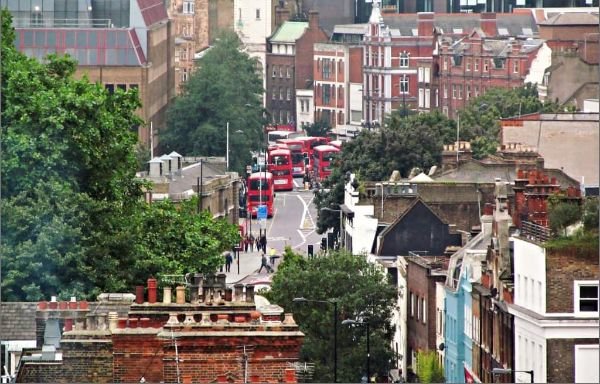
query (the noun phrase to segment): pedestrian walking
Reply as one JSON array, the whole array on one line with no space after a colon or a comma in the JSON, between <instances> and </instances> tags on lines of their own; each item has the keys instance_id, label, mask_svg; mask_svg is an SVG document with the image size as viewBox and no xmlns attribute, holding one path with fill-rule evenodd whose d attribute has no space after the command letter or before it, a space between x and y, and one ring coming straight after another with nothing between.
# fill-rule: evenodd
<instances>
[{"instance_id":1,"label":"pedestrian walking","mask_svg":"<svg viewBox=\"0 0 600 384\"><path fill-rule=\"evenodd\" d=\"M264 267L267 271L267 273L271 273L273 270L269 265L267 262L267 258L265 254L266 253L262 253L261 260L261 265L258 271L260 274L263 268Z\"/></svg>"},{"instance_id":2,"label":"pedestrian walking","mask_svg":"<svg viewBox=\"0 0 600 384\"><path fill-rule=\"evenodd\" d=\"M262 237L257 237L255 243L256 241L256 247L257 251L260 251L262 249L261 238Z\"/></svg>"},{"instance_id":3,"label":"pedestrian walking","mask_svg":"<svg viewBox=\"0 0 600 384\"><path fill-rule=\"evenodd\" d=\"M255 240L254 237L251 233L249 239L249 244L251 252L255 252L254 251Z\"/></svg>"},{"instance_id":4,"label":"pedestrian walking","mask_svg":"<svg viewBox=\"0 0 600 384\"><path fill-rule=\"evenodd\" d=\"M271 266L274 266L276 258L278 257L276 253L276 250L272 247L271 246L269 253L270 262Z\"/></svg>"},{"instance_id":5,"label":"pedestrian walking","mask_svg":"<svg viewBox=\"0 0 600 384\"><path fill-rule=\"evenodd\" d=\"M245 252L247 253L248 252L249 244L250 240L248 235L246 235L244 239L244 244L243 242Z\"/></svg>"},{"instance_id":6,"label":"pedestrian walking","mask_svg":"<svg viewBox=\"0 0 600 384\"><path fill-rule=\"evenodd\" d=\"M266 235L262 235L261 238L261 243L263 252L266 253L267 251L267 239Z\"/></svg>"},{"instance_id":7,"label":"pedestrian walking","mask_svg":"<svg viewBox=\"0 0 600 384\"><path fill-rule=\"evenodd\" d=\"M226 266L226 272L230 272L232 261L233 263L233 258L231 252L228 252L225 259L226 259L225 268Z\"/></svg>"}]
</instances>

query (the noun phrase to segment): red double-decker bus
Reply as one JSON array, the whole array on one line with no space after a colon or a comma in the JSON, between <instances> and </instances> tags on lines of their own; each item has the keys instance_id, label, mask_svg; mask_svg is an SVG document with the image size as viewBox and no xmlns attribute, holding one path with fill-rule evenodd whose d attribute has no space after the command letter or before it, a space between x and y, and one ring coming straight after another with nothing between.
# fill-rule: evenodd
<instances>
[{"instance_id":1,"label":"red double-decker bus","mask_svg":"<svg viewBox=\"0 0 600 384\"><path fill-rule=\"evenodd\" d=\"M333 158L340 150L334 146L328 145L321 145L313 148L313 154L312 161L313 165L312 169L313 171L313 175L317 181L321 181L327 178L331 173L331 162Z\"/></svg>"},{"instance_id":2,"label":"red double-decker bus","mask_svg":"<svg viewBox=\"0 0 600 384\"><path fill-rule=\"evenodd\" d=\"M296 137L295 140L300 140L303 144L303 151L305 155L309 160L308 169L312 169L312 163L313 149L320 145L326 145L329 143L329 139L325 137L309 136Z\"/></svg>"},{"instance_id":3,"label":"red double-decker bus","mask_svg":"<svg viewBox=\"0 0 600 384\"><path fill-rule=\"evenodd\" d=\"M292 177L300 177L304 176L305 172L305 167L303 151L303 142L299 140L295 139L281 139L277 140L277 144L286 144L291 153L292 165Z\"/></svg>"},{"instance_id":4,"label":"red double-decker bus","mask_svg":"<svg viewBox=\"0 0 600 384\"><path fill-rule=\"evenodd\" d=\"M250 175L247 180L247 210L252 217L257 217L258 210L258 206L263 205L267 205L267 216L272 217L274 212L273 209L274 195L273 175L269 172L257 172Z\"/></svg>"},{"instance_id":5,"label":"red double-decker bus","mask_svg":"<svg viewBox=\"0 0 600 384\"><path fill-rule=\"evenodd\" d=\"M268 151L268 158L267 169L273 176L274 190L293 190L292 160L291 155L291 151L288 149L276 148Z\"/></svg>"}]
</instances>

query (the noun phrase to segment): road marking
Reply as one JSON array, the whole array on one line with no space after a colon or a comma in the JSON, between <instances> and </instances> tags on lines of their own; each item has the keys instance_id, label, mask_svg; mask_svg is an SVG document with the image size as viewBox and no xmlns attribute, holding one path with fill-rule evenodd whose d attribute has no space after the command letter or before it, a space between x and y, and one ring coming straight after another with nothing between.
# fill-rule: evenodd
<instances>
[{"instance_id":1,"label":"road marking","mask_svg":"<svg viewBox=\"0 0 600 384\"><path fill-rule=\"evenodd\" d=\"M293 179L293 183L295 187L299 188L301 186L295 181L297 180Z\"/></svg>"},{"instance_id":2,"label":"road marking","mask_svg":"<svg viewBox=\"0 0 600 384\"><path fill-rule=\"evenodd\" d=\"M302 242L297 246L296 246L297 248L300 244L301 245L306 242L306 237L299 228L298 230L297 228L297 231L301 237L302 238Z\"/></svg>"}]
</instances>

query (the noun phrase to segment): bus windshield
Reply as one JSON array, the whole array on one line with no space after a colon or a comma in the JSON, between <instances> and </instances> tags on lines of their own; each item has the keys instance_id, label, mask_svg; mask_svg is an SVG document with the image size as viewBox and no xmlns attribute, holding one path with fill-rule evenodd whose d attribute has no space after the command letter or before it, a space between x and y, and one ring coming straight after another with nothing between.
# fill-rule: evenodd
<instances>
[{"instance_id":1,"label":"bus windshield","mask_svg":"<svg viewBox=\"0 0 600 384\"><path fill-rule=\"evenodd\" d=\"M277 155L271 157L271 164L276 165L287 165L289 164L288 157L286 156L277 156Z\"/></svg>"},{"instance_id":2,"label":"bus windshield","mask_svg":"<svg viewBox=\"0 0 600 384\"><path fill-rule=\"evenodd\" d=\"M265 191L269 189L268 183L267 183L265 179L252 179L254 180L250 180L250 185L249 189L252 190L261 190Z\"/></svg>"},{"instance_id":3,"label":"bus windshield","mask_svg":"<svg viewBox=\"0 0 600 384\"><path fill-rule=\"evenodd\" d=\"M297 164L303 162L304 156L302 153L298 152L293 152L291 156L293 165L294 164Z\"/></svg>"}]
</instances>

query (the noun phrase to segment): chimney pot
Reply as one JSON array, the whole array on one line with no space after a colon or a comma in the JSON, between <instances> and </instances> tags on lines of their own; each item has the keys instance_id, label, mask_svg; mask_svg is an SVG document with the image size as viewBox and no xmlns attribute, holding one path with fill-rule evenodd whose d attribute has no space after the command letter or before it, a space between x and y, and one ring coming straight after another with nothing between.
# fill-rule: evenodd
<instances>
[{"instance_id":1,"label":"chimney pot","mask_svg":"<svg viewBox=\"0 0 600 384\"><path fill-rule=\"evenodd\" d=\"M138 318L128 318L129 328L137 328L138 326Z\"/></svg>"},{"instance_id":2,"label":"chimney pot","mask_svg":"<svg viewBox=\"0 0 600 384\"><path fill-rule=\"evenodd\" d=\"M80 310L89 310L89 303L87 301L83 300L78 303L80 305L78 305Z\"/></svg>"},{"instance_id":3,"label":"chimney pot","mask_svg":"<svg viewBox=\"0 0 600 384\"><path fill-rule=\"evenodd\" d=\"M117 326L119 329L123 329L127 328L127 324L128 318L118 318Z\"/></svg>"},{"instance_id":4,"label":"chimney pot","mask_svg":"<svg viewBox=\"0 0 600 384\"><path fill-rule=\"evenodd\" d=\"M156 303L157 299L157 280L153 278L149 278L147 281L148 293L148 301L151 305L152 304Z\"/></svg>"},{"instance_id":5,"label":"chimney pot","mask_svg":"<svg viewBox=\"0 0 600 384\"><path fill-rule=\"evenodd\" d=\"M65 321L64 326L64 330L65 332L69 332L73 330L73 319L71 318L66 318Z\"/></svg>"},{"instance_id":6,"label":"chimney pot","mask_svg":"<svg viewBox=\"0 0 600 384\"><path fill-rule=\"evenodd\" d=\"M146 317L142 317L144 318L140 318L140 324L141 328L149 328L150 326L150 318Z\"/></svg>"},{"instance_id":7,"label":"chimney pot","mask_svg":"<svg viewBox=\"0 0 600 384\"><path fill-rule=\"evenodd\" d=\"M254 288L256 288L252 285L246 285L246 302L250 303L254 303Z\"/></svg>"},{"instance_id":8,"label":"chimney pot","mask_svg":"<svg viewBox=\"0 0 600 384\"><path fill-rule=\"evenodd\" d=\"M166 304L170 304L172 301L172 288L170 287L164 287L163 290L163 303Z\"/></svg>"},{"instance_id":9,"label":"chimney pot","mask_svg":"<svg viewBox=\"0 0 600 384\"><path fill-rule=\"evenodd\" d=\"M176 289L176 304L185 304L185 287L183 286L177 286Z\"/></svg>"},{"instance_id":10,"label":"chimney pot","mask_svg":"<svg viewBox=\"0 0 600 384\"><path fill-rule=\"evenodd\" d=\"M40 301L39 303L38 301L38 310L42 310L42 311L47 309L48 307L48 302L44 301Z\"/></svg>"},{"instance_id":11,"label":"chimney pot","mask_svg":"<svg viewBox=\"0 0 600 384\"><path fill-rule=\"evenodd\" d=\"M116 312L109 312L108 314L109 330L113 331L115 329L118 327L118 313Z\"/></svg>"},{"instance_id":12,"label":"chimney pot","mask_svg":"<svg viewBox=\"0 0 600 384\"><path fill-rule=\"evenodd\" d=\"M61 310L67 310L68 308L68 302L64 301L60 301L59 304L58 308Z\"/></svg>"},{"instance_id":13,"label":"chimney pot","mask_svg":"<svg viewBox=\"0 0 600 384\"><path fill-rule=\"evenodd\" d=\"M140 285L139 285L137 286L136 287L136 304L143 304L144 302L144 286Z\"/></svg>"},{"instance_id":14,"label":"chimney pot","mask_svg":"<svg viewBox=\"0 0 600 384\"><path fill-rule=\"evenodd\" d=\"M86 317L86 330L91 331L97 330L96 329L96 315L92 314L88 314Z\"/></svg>"}]
</instances>

